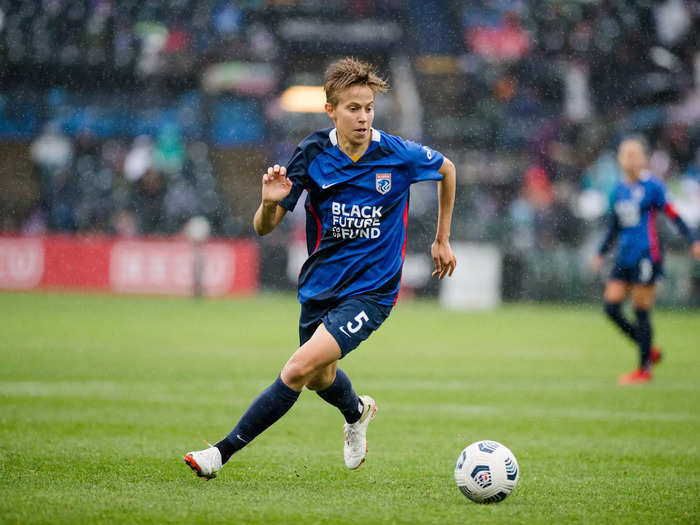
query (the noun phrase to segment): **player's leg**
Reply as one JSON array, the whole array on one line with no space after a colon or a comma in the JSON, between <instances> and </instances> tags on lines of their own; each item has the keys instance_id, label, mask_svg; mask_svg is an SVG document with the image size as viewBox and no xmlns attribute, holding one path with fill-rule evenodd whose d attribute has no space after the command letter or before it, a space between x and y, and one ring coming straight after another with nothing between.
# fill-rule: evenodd
<instances>
[{"instance_id":1,"label":"player's leg","mask_svg":"<svg viewBox=\"0 0 700 525\"><path fill-rule=\"evenodd\" d=\"M391 311L391 307L378 305L365 297L360 296L346 299L324 313L320 320L320 326L336 340L342 358L364 341L385 321ZM310 389L316 391L321 398L339 409L345 418L347 423L352 424L361 419L367 408L353 389L351 381L345 373L334 363L325 369L319 369L316 374L310 378L306 385ZM299 335L303 341L304 335L303 328Z\"/></svg>"},{"instance_id":2,"label":"player's leg","mask_svg":"<svg viewBox=\"0 0 700 525\"><path fill-rule=\"evenodd\" d=\"M319 324L315 330L312 337L307 341L293 354L285 365L280 375L285 384L291 388L300 392L305 385L313 380L321 381L321 377L329 378L342 355L342 351L335 338L331 335L323 324Z\"/></svg>"},{"instance_id":3,"label":"player's leg","mask_svg":"<svg viewBox=\"0 0 700 525\"><path fill-rule=\"evenodd\" d=\"M347 468L356 469L364 462L368 449L366 435L368 426L376 413L377 406L372 397L366 395L358 396L354 391L349 378L341 369L335 367L306 385L310 388L316 390L320 397L340 410L346 420L344 427L344 457ZM391 311L391 307L379 304L371 298L363 296L356 296L344 300L323 314L321 321L323 327L337 340L343 358L362 343L386 320Z\"/></svg>"},{"instance_id":4,"label":"player's leg","mask_svg":"<svg viewBox=\"0 0 700 525\"><path fill-rule=\"evenodd\" d=\"M649 361L651 365L657 364L662 358L662 354L659 348L653 344L653 333L650 316L656 296L656 284L663 276L663 265L661 261L653 262L648 259L641 259L638 264L637 272L632 295L632 300L637 318L638 325L642 326L643 331L647 325L649 329ZM646 340L646 333L641 334Z\"/></svg>"},{"instance_id":5,"label":"player's leg","mask_svg":"<svg viewBox=\"0 0 700 525\"><path fill-rule=\"evenodd\" d=\"M367 427L376 413L376 403L369 395L357 396L347 375L338 367L336 362L319 372L307 382L306 386L311 390L315 390L320 397L330 404L338 408L345 418L346 422L344 426L344 457L347 468L355 469L363 463L368 451L366 436Z\"/></svg>"},{"instance_id":6,"label":"player's leg","mask_svg":"<svg viewBox=\"0 0 700 525\"><path fill-rule=\"evenodd\" d=\"M318 370L307 380L306 387L310 390L318 392L329 388L334 383L338 367L338 360L325 367Z\"/></svg>"},{"instance_id":7,"label":"player's leg","mask_svg":"<svg viewBox=\"0 0 700 525\"><path fill-rule=\"evenodd\" d=\"M635 327L624 315L622 311L622 304L625 300L627 296L629 285L626 281L613 278L606 283L604 295L604 309L606 314L620 329L625 334L634 341L636 341Z\"/></svg>"},{"instance_id":8,"label":"player's leg","mask_svg":"<svg viewBox=\"0 0 700 525\"><path fill-rule=\"evenodd\" d=\"M306 382L307 389L314 390L325 401L339 409L339 410L345 418L346 422L351 424L357 422L361 417L363 413L363 405L359 396L355 393L350 380L343 370L337 367L337 361L324 369L320 370Z\"/></svg>"},{"instance_id":9,"label":"player's leg","mask_svg":"<svg viewBox=\"0 0 700 525\"><path fill-rule=\"evenodd\" d=\"M652 328L650 318L650 312L654 302L656 293L656 289L655 284L633 284L631 291L632 300L637 320L636 330L639 353L639 368L627 374L620 376L619 383L625 385L639 383L645 383L651 380L651 361L652 339Z\"/></svg>"},{"instance_id":10,"label":"player's leg","mask_svg":"<svg viewBox=\"0 0 700 525\"><path fill-rule=\"evenodd\" d=\"M285 365L276 381L256 398L231 433L217 445L221 452L224 464L231 455L242 448L286 413L297 399L303 387L318 369L323 369L340 358L341 352L335 340L321 324L310 339L295 352Z\"/></svg>"},{"instance_id":11,"label":"player's leg","mask_svg":"<svg viewBox=\"0 0 700 525\"><path fill-rule=\"evenodd\" d=\"M345 418L346 422L344 426L344 458L347 468L356 469L364 462L368 451L368 446L366 436L367 427L376 414L377 407L373 398L367 395L357 396L347 375L334 363L321 372L307 383L307 388L315 390L320 397L330 404L338 408Z\"/></svg>"},{"instance_id":12,"label":"player's leg","mask_svg":"<svg viewBox=\"0 0 700 525\"><path fill-rule=\"evenodd\" d=\"M653 333L650 316L651 310L655 301L656 291L656 287L654 283L647 285L634 285L631 292L632 300L637 320L638 343L640 352L640 362L641 368L648 368L651 363L651 353Z\"/></svg>"},{"instance_id":13,"label":"player's leg","mask_svg":"<svg viewBox=\"0 0 700 525\"><path fill-rule=\"evenodd\" d=\"M651 362L660 360L660 352L652 347L652 330L650 318L650 312L654 302L656 294L655 282L663 274L661 262L653 262L647 258L642 258L632 270L629 278L632 283L631 294L637 320L635 331L639 353L639 368L618 378L618 382L624 385L649 382L651 378Z\"/></svg>"},{"instance_id":14,"label":"player's leg","mask_svg":"<svg viewBox=\"0 0 700 525\"><path fill-rule=\"evenodd\" d=\"M192 452L185 456L185 462L202 477L214 477L223 464L227 462L233 454L244 447L286 413L297 400L303 387L318 371L327 367L339 359L342 353L336 341L321 324L310 339L297 350L284 367L279 377L254 400L232 431L214 446L202 451Z\"/></svg>"}]
</instances>

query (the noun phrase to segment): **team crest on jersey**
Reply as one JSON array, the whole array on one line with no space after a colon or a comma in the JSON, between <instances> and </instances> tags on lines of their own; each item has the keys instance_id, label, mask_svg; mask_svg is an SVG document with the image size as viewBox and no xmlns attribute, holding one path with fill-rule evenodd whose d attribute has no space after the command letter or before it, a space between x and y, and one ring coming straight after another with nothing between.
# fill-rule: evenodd
<instances>
[{"instance_id":1,"label":"team crest on jersey","mask_svg":"<svg viewBox=\"0 0 700 525\"><path fill-rule=\"evenodd\" d=\"M642 201L645 195L645 192L644 187L640 186L635 186L632 191L632 195L635 201L640 202Z\"/></svg>"},{"instance_id":2,"label":"team crest on jersey","mask_svg":"<svg viewBox=\"0 0 700 525\"><path fill-rule=\"evenodd\" d=\"M383 195L387 194L391 188L391 173L376 173L376 188L379 193Z\"/></svg>"}]
</instances>

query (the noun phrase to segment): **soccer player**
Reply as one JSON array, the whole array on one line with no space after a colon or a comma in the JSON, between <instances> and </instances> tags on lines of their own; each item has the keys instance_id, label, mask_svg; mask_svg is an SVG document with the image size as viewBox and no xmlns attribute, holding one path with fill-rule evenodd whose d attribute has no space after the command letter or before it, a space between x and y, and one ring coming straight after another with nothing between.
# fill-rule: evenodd
<instances>
[{"instance_id":1,"label":"soccer player","mask_svg":"<svg viewBox=\"0 0 700 525\"><path fill-rule=\"evenodd\" d=\"M453 273L457 262L448 242L455 194L456 174L454 164L437 151L372 128L376 94L387 91L387 86L370 65L352 58L345 58L330 65L325 74L326 111L335 127L314 133L300 143L287 166L271 166L262 177L262 201L254 217L254 228L259 235L270 233L295 206L303 191L308 191L305 203L308 257L299 274L298 296L301 306L299 328L300 346L283 367L278 378L254 400L232 431L214 446L187 454L183 460L201 477L212 478L233 455L280 418L293 406L304 387L316 391L321 398L339 409L344 418L344 457L347 468L356 469L364 461L367 451L366 430L377 409L375 402L370 396L356 394L349 378L338 366L338 362L365 340L387 319L397 298L405 253L410 184L422 181L438 181L439 206L436 236L431 249L434 266L433 276L441 279Z\"/></svg>"},{"instance_id":2,"label":"soccer player","mask_svg":"<svg viewBox=\"0 0 700 525\"><path fill-rule=\"evenodd\" d=\"M661 351L652 345L652 331L650 312L655 299L657 279L662 276L662 250L657 233L656 220L658 212L663 212L673 220L690 245L693 258L700 260L700 241L694 241L693 234L666 197L663 183L646 170L647 162L646 146L643 138L633 137L625 140L619 145L618 160L625 177L614 189L608 230L592 263L593 270L599 271L605 254L619 234L619 242L612 272L606 284L604 295L604 308L607 315L639 348L639 368L618 378L618 384L625 385L649 382L652 378L651 366L661 359ZM629 322L620 307L627 297L630 292L636 316L636 323Z\"/></svg>"}]
</instances>

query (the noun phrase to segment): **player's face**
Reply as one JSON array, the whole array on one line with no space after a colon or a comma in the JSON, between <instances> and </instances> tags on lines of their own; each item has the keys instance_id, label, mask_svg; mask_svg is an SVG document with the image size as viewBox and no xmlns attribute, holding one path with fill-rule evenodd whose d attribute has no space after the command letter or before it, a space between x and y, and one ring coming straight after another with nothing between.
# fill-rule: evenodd
<instances>
[{"instance_id":1,"label":"player's face","mask_svg":"<svg viewBox=\"0 0 700 525\"><path fill-rule=\"evenodd\" d=\"M638 178L642 170L646 167L647 161L646 155L642 144L635 140L626 140L620 146L618 152L618 161L624 173L634 178Z\"/></svg>"},{"instance_id":2,"label":"player's face","mask_svg":"<svg viewBox=\"0 0 700 525\"><path fill-rule=\"evenodd\" d=\"M361 145L367 143L371 136L371 128L374 116L374 109L375 95L371 88L363 85L352 85L339 93L338 102L335 107L326 103L326 110L329 116L334 122L339 135L354 145Z\"/></svg>"}]
</instances>

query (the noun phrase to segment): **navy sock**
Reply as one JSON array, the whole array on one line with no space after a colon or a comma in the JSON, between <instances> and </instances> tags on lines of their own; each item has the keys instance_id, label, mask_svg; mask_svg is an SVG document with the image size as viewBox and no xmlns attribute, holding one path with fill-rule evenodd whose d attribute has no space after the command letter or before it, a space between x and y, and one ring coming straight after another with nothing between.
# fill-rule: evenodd
<instances>
[{"instance_id":1,"label":"navy sock","mask_svg":"<svg viewBox=\"0 0 700 525\"><path fill-rule=\"evenodd\" d=\"M347 423L352 424L359 420L362 414L360 407L360 402L359 398L354 391L350 379L339 367L336 371L336 376L334 382L326 390L316 392L324 400L339 409L345 418Z\"/></svg>"},{"instance_id":2,"label":"navy sock","mask_svg":"<svg viewBox=\"0 0 700 525\"><path fill-rule=\"evenodd\" d=\"M289 410L299 397L300 393L288 387L279 376L274 383L261 393L252 403L232 431L222 440L215 444L222 456L222 463L228 461L233 454L244 447L251 441L279 419Z\"/></svg>"},{"instance_id":3,"label":"navy sock","mask_svg":"<svg viewBox=\"0 0 700 525\"><path fill-rule=\"evenodd\" d=\"M650 353L652 338L652 328L648 310L635 309L637 321L637 339L640 355L640 368L648 368L650 365Z\"/></svg>"},{"instance_id":4,"label":"navy sock","mask_svg":"<svg viewBox=\"0 0 700 525\"><path fill-rule=\"evenodd\" d=\"M604 309L606 314L619 328L635 342L637 341L636 335L635 326L626 319L622 312L620 303L615 303L605 302Z\"/></svg>"}]
</instances>

